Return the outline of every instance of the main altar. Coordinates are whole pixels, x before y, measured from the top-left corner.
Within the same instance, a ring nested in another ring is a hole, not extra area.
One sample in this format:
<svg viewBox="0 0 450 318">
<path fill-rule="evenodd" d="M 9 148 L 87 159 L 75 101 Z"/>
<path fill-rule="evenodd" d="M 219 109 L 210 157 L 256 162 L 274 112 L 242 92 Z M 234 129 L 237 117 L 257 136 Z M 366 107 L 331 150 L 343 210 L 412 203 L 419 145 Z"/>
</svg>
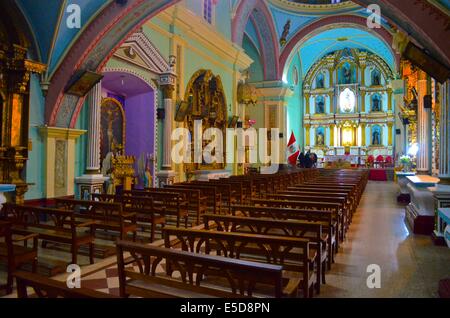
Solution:
<svg viewBox="0 0 450 318">
<path fill-rule="evenodd" d="M 346 160 L 352 164 L 365 164 L 368 156 L 372 155 L 376 157 L 381 156 L 385 157 L 394 155 L 393 145 L 394 125 L 393 99 L 391 81 L 394 77 L 392 71 L 385 61 L 378 56 L 364 50 L 352 49 L 346 49 L 330 53 L 313 65 L 306 76 L 304 84 L 304 97 L 305 109 L 304 120 L 305 150 L 316 153 L 320 161 L 325 162 Z"/>
</svg>

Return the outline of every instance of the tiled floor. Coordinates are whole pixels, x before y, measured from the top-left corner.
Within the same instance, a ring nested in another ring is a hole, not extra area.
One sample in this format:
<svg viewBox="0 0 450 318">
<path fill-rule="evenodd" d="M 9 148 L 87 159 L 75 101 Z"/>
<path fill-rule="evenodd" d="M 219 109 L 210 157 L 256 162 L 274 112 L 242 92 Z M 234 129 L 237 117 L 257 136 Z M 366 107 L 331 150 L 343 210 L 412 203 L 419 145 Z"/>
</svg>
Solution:
<svg viewBox="0 0 450 318">
<path fill-rule="evenodd" d="M 433 245 L 429 236 L 412 235 L 404 222 L 404 206 L 396 204 L 396 194 L 398 187 L 394 182 L 369 182 L 347 236 L 346 242 L 341 246 L 341 250 L 331 271 L 327 273 L 327 284 L 323 288 L 320 297 L 437 297 L 438 281 L 443 278 L 450 277 L 450 249 L 445 247 L 438 247 Z M 366 282 L 368 277 L 367 268 L 369 264 L 376 264 L 380 266 L 381 272 L 381 289 L 368 289 Z"/>
<path fill-rule="evenodd" d="M 450 249 L 445 247 L 437 247 L 432 244 L 430 237 L 426 236 L 411 235 L 404 222 L 404 206 L 397 205 L 396 200 L 397 185 L 392 182 L 369 182 L 344 243 L 330 272 L 327 272 L 327 284 L 322 287 L 321 297 L 437 297 L 438 280 L 450 277 Z M 83 268 L 82 286 L 118 295 L 118 282 L 115 255 L 90 266 Z M 368 277 L 367 268 L 371 264 L 378 264 L 381 269 L 381 289 L 368 289 L 366 282 Z M 64 280 L 65 275 L 58 275 L 57 279 Z"/>
</svg>

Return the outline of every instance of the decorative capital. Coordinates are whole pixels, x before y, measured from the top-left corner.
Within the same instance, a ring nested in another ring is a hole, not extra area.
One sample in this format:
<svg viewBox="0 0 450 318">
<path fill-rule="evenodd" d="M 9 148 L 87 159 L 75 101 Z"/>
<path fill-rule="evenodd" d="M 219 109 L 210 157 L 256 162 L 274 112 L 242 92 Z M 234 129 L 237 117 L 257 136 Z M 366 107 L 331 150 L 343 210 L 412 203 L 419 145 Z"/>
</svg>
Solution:
<svg viewBox="0 0 450 318">
<path fill-rule="evenodd" d="M 176 81 L 176 76 L 174 73 L 170 72 L 171 73 L 165 73 L 160 75 L 158 83 L 162 90 L 165 98 L 172 98 L 172 94 L 174 90 Z"/>
</svg>

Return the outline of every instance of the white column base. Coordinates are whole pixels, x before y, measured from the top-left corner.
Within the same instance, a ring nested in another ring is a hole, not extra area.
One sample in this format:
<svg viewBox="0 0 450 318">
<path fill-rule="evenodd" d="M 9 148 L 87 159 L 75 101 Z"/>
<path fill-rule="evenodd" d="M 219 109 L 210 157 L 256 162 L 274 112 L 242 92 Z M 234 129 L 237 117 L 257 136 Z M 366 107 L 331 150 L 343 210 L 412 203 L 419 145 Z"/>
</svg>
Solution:
<svg viewBox="0 0 450 318">
<path fill-rule="evenodd" d="M 165 186 L 166 185 L 170 185 L 174 183 L 175 178 L 177 175 L 177 173 L 175 171 L 171 170 L 161 170 L 156 173 L 157 181 L 157 186 L 160 188 Z"/>
<path fill-rule="evenodd" d="M 75 178 L 75 182 L 77 187 L 76 195 L 77 199 L 85 199 L 87 200 L 91 198 L 91 193 L 103 193 L 103 186 L 105 181 L 109 180 L 109 177 L 106 177 L 100 174 L 87 174 L 79 177 Z"/>
</svg>

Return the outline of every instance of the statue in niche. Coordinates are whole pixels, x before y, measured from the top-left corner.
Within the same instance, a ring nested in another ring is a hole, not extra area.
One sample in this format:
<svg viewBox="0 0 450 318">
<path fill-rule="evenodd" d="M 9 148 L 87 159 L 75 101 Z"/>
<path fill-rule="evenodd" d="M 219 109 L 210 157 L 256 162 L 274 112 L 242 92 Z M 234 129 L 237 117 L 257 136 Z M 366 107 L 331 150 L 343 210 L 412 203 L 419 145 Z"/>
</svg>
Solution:
<svg viewBox="0 0 450 318">
<path fill-rule="evenodd" d="M 372 135 L 372 145 L 379 145 L 381 144 L 380 139 L 381 135 L 379 127 L 374 127 Z"/>
<path fill-rule="evenodd" d="M 375 95 L 372 99 L 372 110 L 373 112 L 377 112 L 381 111 L 381 101 L 378 95 Z"/>
<path fill-rule="evenodd" d="M 372 86 L 377 86 L 381 85 L 380 72 L 378 70 L 374 70 L 372 73 Z"/>
<path fill-rule="evenodd" d="M 317 99 L 316 113 L 321 114 L 325 113 L 325 107 L 324 98 L 321 96 L 320 95 Z"/>
<path fill-rule="evenodd" d="M 316 86 L 316 88 L 324 88 L 324 78 L 323 73 L 322 75 L 321 73 L 317 75 Z"/>
<path fill-rule="evenodd" d="M 325 144 L 324 139 L 324 134 L 322 130 L 319 130 L 317 134 L 317 139 L 316 144 L 319 146 L 323 146 Z"/>
<path fill-rule="evenodd" d="M 348 65 L 344 65 L 343 70 L 344 85 L 345 84 L 350 84 L 351 82 L 351 73 L 350 66 Z"/>
</svg>

